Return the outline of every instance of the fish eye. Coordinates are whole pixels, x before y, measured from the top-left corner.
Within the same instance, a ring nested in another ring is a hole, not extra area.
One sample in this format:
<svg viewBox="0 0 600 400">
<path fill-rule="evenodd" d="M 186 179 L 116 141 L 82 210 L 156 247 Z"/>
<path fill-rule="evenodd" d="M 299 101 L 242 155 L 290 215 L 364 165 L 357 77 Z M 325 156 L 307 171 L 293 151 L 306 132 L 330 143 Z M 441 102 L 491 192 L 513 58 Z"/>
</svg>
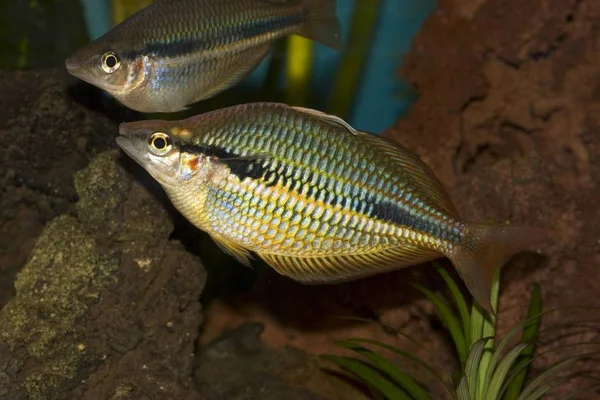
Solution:
<svg viewBox="0 0 600 400">
<path fill-rule="evenodd" d="M 162 132 L 156 132 L 150 136 L 148 142 L 151 149 L 155 154 L 162 155 L 166 154 L 171 148 L 171 138 L 166 134 Z"/>
<path fill-rule="evenodd" d="M 120 67 L 121 63 L 118 56 L 117 56 L 114 52 L 110 51 L 103 54 L 101 61 L 101 65 L 103 70 L 107 73 L 111 73 L 115 71 Z"/>
</svg>

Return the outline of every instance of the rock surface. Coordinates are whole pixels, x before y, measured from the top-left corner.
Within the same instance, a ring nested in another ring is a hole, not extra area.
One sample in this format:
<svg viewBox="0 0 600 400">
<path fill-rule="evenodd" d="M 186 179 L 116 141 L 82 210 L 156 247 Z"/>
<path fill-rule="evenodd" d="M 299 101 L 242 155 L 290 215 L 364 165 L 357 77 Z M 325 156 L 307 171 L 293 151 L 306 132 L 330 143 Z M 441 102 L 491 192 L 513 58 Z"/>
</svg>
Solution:
<svg viewBox="0 0 600 400">
<path fill-rule="evenodd" d="M 257 323 L 248 323 L 227 332 L 203 348 L 198 355 L 198 368 L 195 372 L 196 382 L 201 392 L 207 400 L 227 399 L 232 400 L 255 400 L 260 393 L 260 400 L 292 399 L 297 400 L 321 400 L 325 398 L 350 398 L 356 391 L 349 387 L 333 381 L 322 369 L 323 365 L 314 358 L 292 348 L 276 350 L 266 346 L 260 338 L 264 326 Z"/>
<path fill-rule="evenodd" d="M 69 94 L 69 90 L 63 77 L 55 71 L 27 72 L 0 72 L 0 145 L 3 150 L 0 162 L 0 308 L 14 295 L 13 284 L 15 274 L 25 263 L 45 223 L 57 216 L 72 209 L 77 197 L 73 180 L 74 172 L 85 167 L 96 154 L 113 146 L 115 123 L 77 103 Z"/>
<path fill-rule="evenodd" d="M 194 342 L 202 320 L 199 298 L 205 281 L 205 274 L 198 258 L 186 252 L 182 245 L 168 239 L 173 227 L 165 207 L 118 162 L 120 152 L 113 150 L 102 154 L 76 175 L 75 184 L 80 197 L 75 215 L 62 215 L 49 222 L 37 242 L 25 267 L 19 272 L 15 283 L 16 295 L 0 312 L 0 394 L 3 399 L 142 399 L 201 398 L 193 389 L 192 378 Z"/>
</svg>

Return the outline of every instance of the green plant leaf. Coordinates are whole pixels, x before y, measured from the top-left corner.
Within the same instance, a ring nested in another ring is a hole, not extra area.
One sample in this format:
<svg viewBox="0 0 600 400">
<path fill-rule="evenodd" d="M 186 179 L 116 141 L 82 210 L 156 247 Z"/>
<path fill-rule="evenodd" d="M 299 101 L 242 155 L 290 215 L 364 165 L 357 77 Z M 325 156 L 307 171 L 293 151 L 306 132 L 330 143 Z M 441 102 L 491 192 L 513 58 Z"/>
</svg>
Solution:
<svg viewBox="0 0 600 400">
<path fill-rule="evenodd" d="M 513 369 L 511 377 L 507 379 L 501 391 L 501 398 L 503 394 L 507 389 L 507 388 L 512 382 L 513 379 L 529 365 L 534 361 L 532 357 L 528 359 L 524 359 L 518 362 Z M 587 345 L 600 344 L 600 343 L 586 341 L 582 342 L 572 343 L 552 348 L 538 354 L 538 357 L 541 357 L 551 352 L 564 348 L 578 346 L 583 345 Z M 590 356 L 590 357 L 596 354 L 600 354 L 600 353 L 586 353 L 584 358 Z M 521 394 L 522 390 L 517 394 L 517 396 Z M 502 399 L 505 400 L 505 398 Z"/>
<path fill-rule="evenodd" d="M 463 375 L 463 379 L 460 380 L 457 389 L 457 396 L 458 400 L 475 400 L 473 399 L 472 399 L 469 393 L 469 389 L 467 381 Z"/>
<path fill-rule="evenodd" d="M 568 381 L 575 376 L 569 376 L 567 377 L 558 378 L 554 380 L 549 382 L 538 388 L 526 397 L 523 398 L 523 400 L 537 400 L 539 399 L 550 390 L 557 386 L 558 386 Z"/>
<path fill-rule="evenodd" d="M 486 381 L 487 372 L 491 362 L 493 349 L 494 348 L 496 332 L 496 316 L 482 309 L 484 320 L 483 319 L 482 333 L 483 337 L 492 337 L 492 340 L 488 341 L 484 350 L 479 367 L 478 392 L 478 397 L 482 398 L 484 391 L 484 384 Z M 496 271 L 492 284 L 490 300 L 492 309 L 495 313 L 498 307 L 498 301 L 500 277 L 500 271 Z"/>
<path fill-rule="evenodd" d="M 493 373 L 495 370 L 503 355 L 504 350 L 507 346 L 509 342 L 517 332 L 530 322 L 532 318 L 528 318 L 523 321 L 515 325 L 503 338 L 495 349 L 491 358 L 488 366 L 486 370 L 485 378 L 483 383 L 483 387 L 489 387 L 491 382 Z M 539 318 L 539 315 L 532 317 L 535 318 Z"/>
<path fill-rule="evenodd" d="M 395 383 L 399 385 L 404 390 L 413 398 L 416 400 L 430 400 L 429 396 L 417 382 L 408 374 L 401 370 L 401 368 L 383 357 L 366 348 L 362 347 L 351 341 L 340 341 L 336 343 L 342 347 L 349 349 L 364 357 L 368 360 L 376 367 L 391 377 Z"/>
<path fill-rule="evenodd" d="M 453 398 L 452 391 L 452 387 L 445 382 L 441 375 L 434 370 L 430 365 L 418 357 L 408 352 L 393 346 L 374 340 L 370 339 L 352 338 L 347 340 L 356 343 L 362 343 L 371 344 L 382 348 L 404 357 L 410 360 L 416 364 L 424 368 L 442 384 L 448 394 Z M 444 372 L 449 376 L 449 372 L 445 371 Z"/>
<path fill-rule="evenodd" d="M 452 295 L 460 315 L 463 326 L 463 331 L 467 345 L 467 346 L 471 347 L 470 331 L 471 317 L 464 297 L 455 281 L 446 270 L 441 267 L 438 263 L 434 262 L 433 265 L 444 280 Z"/>
<path fill-rule="evenodd" d="M 524 364 L 528 366 L 533 358 L 533 354 L 535 350 L 535 345 L 538 337 L 541 321 L 542 305 L 541 288 L 537 283 L 534 287 L 529 304 L 527 318 L 528 322 L 523 328 L 523 332 L 521 338 L 521 343 L 527 343 L 531 345 L 522 351 L 520 359 L 517 362 L 517 366 Z M 529 368 L 522 368 L 507 387 L 507 391 L 504 400 L 516 400 L 523 387 L 526 378 L 529 372 Z"/>
<path fill-rule="evenodd" d="M 479 366 L 481 359 L 483 353 L 487 343 L 492 338 L 483 338 L 475 342 L 471 348 L 465 364 L 464 374 L 462 379 L 468 389 L 469 399 L 477 399 L 479 372 Z"/>
<path fill-rule="evenodd" d="M 331 355 L 322 355 L 321 357 L 330 361 L 349 371 L 363 381 L 376 389 L 389 399 L 400 400 L 412 400 L 405 391 L 399 388 L 391 382 L 380 372 L 370 365 L 359 360 L 350 358 Z"/>
<path fill-rule="evenodd" d="M 471 340 L 470 346 L 474 344 L 477 341 L 483 338 L 483 326 L 485 318 L 484 315 L 485 310 L 482 309 L 477 303 L 473 303 L 471 311 L 471 332 L 469 336 Z"/>
<path fill-rule="evenodd" d="M 483 398 L 491 400 L 499 399 L 499 394 L 508 373 L 513 364 L 522 352 L 530 346 L 529 344 L 521 343 L 510 350 L 500 363 L 498 366 L 497 370 L 493 371 L 493 376 L 489 385 L 489 387 L 484 388 Z"/>
<path fill-rule="evenodd" d="M 460 323 L 456 315 L 452 310 L 438 295 L 418 284 L 414 284 L 413 286 L 430 300 L 434 304 L 437 309 L 441 319 L 448 329 L 453 339 L 459 358 L 461 365 L 464 365 L 467 355 L 467 345 L 465 340 L 465 336 L 462 331 Z"/>
<path fill-rule="evenodd" d="M 547 384 L 547 382 L 552 376 L 554 374 L 565 367 L 578 361 L 599 353 L 586 353 L 581 355 L 571 357 L 563 360 L 557 363 L 539 375 L 525 387 L 523 391 L 518 398 L 518 400 L 531 400 L 530 395 L 535 392 L 541 387 Z"/>
</svg>

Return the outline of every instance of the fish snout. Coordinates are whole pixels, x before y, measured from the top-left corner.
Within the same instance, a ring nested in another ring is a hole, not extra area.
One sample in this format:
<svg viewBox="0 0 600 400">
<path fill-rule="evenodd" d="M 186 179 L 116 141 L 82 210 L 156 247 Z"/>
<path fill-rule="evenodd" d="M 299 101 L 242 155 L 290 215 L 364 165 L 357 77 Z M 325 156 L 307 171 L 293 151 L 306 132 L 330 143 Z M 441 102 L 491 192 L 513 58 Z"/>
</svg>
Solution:
<svg viewBox="0 0 600 400">
<path fill-rule="evenodd" d="M 124 123 L 120 123 L 118 128 L 119 134 L 125 136 L 127 133 L 127 123 L 123 122 Z"/>
<path fill-rule="evenodd" d="M 70 72 L 75 71 L 81 68 L 81 63 L 73 59 L 73 57 L 71 57 L 66 59 L 65 64 L 66 69 Z"/>
</svg>

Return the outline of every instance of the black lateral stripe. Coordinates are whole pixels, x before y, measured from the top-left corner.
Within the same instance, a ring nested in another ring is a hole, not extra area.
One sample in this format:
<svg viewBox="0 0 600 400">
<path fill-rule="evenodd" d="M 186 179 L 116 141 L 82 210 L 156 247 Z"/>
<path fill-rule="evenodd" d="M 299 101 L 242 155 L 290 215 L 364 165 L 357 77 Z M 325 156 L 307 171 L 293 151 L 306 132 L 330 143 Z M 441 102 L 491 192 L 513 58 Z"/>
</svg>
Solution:
<svg viewBox="0 0 600 400">
<path fill-rule="evenodd" d="M 347 209 L 351 207 L 353 203 L 350 198 L 329 195 L 325 188 L 319 189 L 316 182 L 316 177 L 312 172 L 309 176 L 308 182 L 303 182 L 302 178 L 294 179 L 295 171 L 288 169 L 287 174 L 278 174 L 274 167 L 266 164 L 264 159 L 235 159 L 243 156 L 215 146 L 206 146 L 190 144 L 180 144 L 180 151 L 205 156 L 219 157 L 219 161 L 227 165 L 233 175 L 237 176 L 241 181 L 247 178 L 255 180 L 262 179 L 267 186 L 273 186 L 279 183 L 283 186 L 290 182 L 290 190 L 301 192 L 302 185 L 308 185 L 306 197 L 316 199 L 323 195 L 325 203 L 331 197 L 330 205 L 334 207 L 338 204 Z M 413 230 L 427 233 L 439 237 L 451 234 L 446 232 L 442 236 L 443 229 L 412 214 L 404 208 L 385 200 L 377 200 L 371 197 L 358 200 L 362 204 L 366 215 L 368 209 L 368 216 L 381 221 L 407 227 Z"/>
<path fill-rule="evenodd" d="M 372 217 L 382 221 L 390 222 L 402 226 L 406 226 L 412 229 L 425 231 L 423 229 L 416 229 L 422 225 L 420 220 L 416 217 L 410 214 L 409 212 L 398 206 L 386 201 L 381 201 L 379 202 L 373 203 L 373 207 L 371 215 Z M 424 229 L 427 226 L 422 226 Z"/>
<path fill-rule="evenodd" d="M 170 41 L 168 40 L 147 43 L 143 48 L 142 54 L 151 54 L 161 57 L 179 57 L 213 48 L 216 41 L 214 38 L 226 34 L 229 42 L 233 43 L 269 33 L 284 27 L 299 24 L 303 22 L 305 18 L 304 14 L 298 13 L 291 15 L 287 15 L 275 16 L 263 19 L 247 21 L 239 25 L 216 27 L 224 29 L 218 29 L 213 32 L 205 33 L 200 37 L 198 32 L 196 37 L 187 37 Z"/>
</svg>

